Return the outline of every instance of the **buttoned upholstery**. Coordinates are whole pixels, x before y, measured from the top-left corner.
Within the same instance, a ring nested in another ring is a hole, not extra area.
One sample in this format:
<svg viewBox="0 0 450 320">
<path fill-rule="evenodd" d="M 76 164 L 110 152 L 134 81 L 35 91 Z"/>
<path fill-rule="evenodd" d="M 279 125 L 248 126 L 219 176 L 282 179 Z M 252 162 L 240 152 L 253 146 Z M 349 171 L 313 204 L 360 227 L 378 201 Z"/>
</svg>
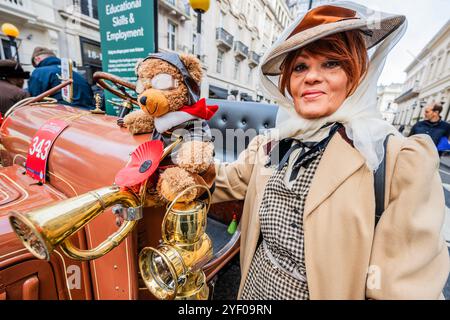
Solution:
<svg viewBox="0 0 450 320">
<path fill-rule="evenodd" d="M 215 104 L 219 106 L 219 110 L 209 122 L 215 145 L 215 158 L 221 161 L 228 162 L 233 162 L 255 136 L 275 126 L 278 112 L 278 106 L 264 103 L 234 101 L 210 99 L 207 102 L 209 106 Z"/>
</svg>

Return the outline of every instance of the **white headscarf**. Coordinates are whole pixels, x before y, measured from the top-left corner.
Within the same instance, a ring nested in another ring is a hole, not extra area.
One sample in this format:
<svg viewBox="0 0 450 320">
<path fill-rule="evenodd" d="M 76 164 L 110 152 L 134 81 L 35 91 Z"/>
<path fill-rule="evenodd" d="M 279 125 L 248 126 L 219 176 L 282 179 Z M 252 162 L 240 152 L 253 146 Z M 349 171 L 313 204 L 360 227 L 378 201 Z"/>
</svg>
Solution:
<svg viewBox="0 0 450 320">
<path fill-rule="evenodd" d="M 287 120 L 280 122 L 270 134 L 279 138 L 296 137 L 300 139 L 307 139 L 315 134 L 326 123 L 338 122 L 343 124 L 347 135 L 353 142 L 355 147 L 366 160 L 367 166 L 372 170 L 376 170 L 384 157 L 383 143 L 388 133 L 403 137 L 392 125 L 383 120 L 380 112 L 377 108 L 377 83 L 383 69 L 388 53 L 395 46 L 405 33 L 407 25 L 406 19 L 403 24 L 377 45 L 369 50 L 369 64 L 367 74 L 353 94 L 347 98 L 336 112 L 327 117 L 309 120 L 302 117 L 296 112 L 292 98 L 283 96 L 278 88 L 279 76 L 265 76 L 259 68 L 262 86 L 287 113 Z M 370 11 L 375 18 L 378 13 L 360 5 L 350 2 L 334 2 L 333 6 L 345 7 L 356 11 L 363 16 Z M 288 38 L 293 29 L 300 23 L 304 16 L 300 16 L 287 28 L 276 42 L 273 47 L 277 46 Z M 267 58 L 267 53 L 262 60 L 261 66 Z M 380 12 L 380 16 L 386 14 Z"/>
</svg>

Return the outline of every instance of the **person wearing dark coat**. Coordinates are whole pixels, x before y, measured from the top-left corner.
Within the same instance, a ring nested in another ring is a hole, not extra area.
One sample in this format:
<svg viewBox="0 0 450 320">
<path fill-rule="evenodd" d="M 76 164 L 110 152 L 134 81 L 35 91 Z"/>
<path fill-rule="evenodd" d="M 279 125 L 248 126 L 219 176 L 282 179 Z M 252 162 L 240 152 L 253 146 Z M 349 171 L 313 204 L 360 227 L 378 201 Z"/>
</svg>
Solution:
<svg viewBox="0 0 450 320">
<path fill-rule="evenodd" d="M 36 47 L 32 55 L 32 63 L 35 68 L 28 83 L 28 90 L 32 96 L 36 96 L 60 84 L 62 80 L 57 76 L 61 76 L 61 60 L 55 56 L 54 52 L 46 48 Z M 73 74 L 73 102 L 69 103 L 63 100 L 61 91 L 59 91 L 51 97 L 56 99 L 58 103 L 88 109 L 93 109 L 94 107 L 93 92 L 87 81 L 78 73 L 74 71 Z"/>
<path fill-rule="evenodd" d="M 5 114 L 13 105 L 29 96 L 28 92 L 24 91 L 22 88 L 24 84 L 24 80 L 30 78 L 29 72 L 25 72 L 22 68 L 21 65 L 14 60 L 0 60 L 0 112 L 3 117 Z"/>
<path fill-rule="evenodd" d="M 419 121 L 413 126 L 409 135 L 410 136 L 417 134 L 426 134 L 430 136 L 437 147 L 441 138 L 444 137 L 450 137 L 450 124 L 447 122 L 442 120 L 440 114 L 442 111 L 442 106 L 438 104 L 434 104 L 425 108 L 425 114 L 424 112 L 425 120 L 423 121 Z"/>
</svg>

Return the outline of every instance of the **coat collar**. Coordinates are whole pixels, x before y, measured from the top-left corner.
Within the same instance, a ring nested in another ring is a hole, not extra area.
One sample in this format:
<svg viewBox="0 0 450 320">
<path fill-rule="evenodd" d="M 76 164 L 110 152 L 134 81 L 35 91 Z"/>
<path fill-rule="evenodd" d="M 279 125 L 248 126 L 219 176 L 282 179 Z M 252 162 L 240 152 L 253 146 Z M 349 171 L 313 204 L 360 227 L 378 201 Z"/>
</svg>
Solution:
<svg viewBox="0 0 450 320">
<path fill-rule="evenodd" d="M 305 219 L 324 201 L 351 175 L 365 164 L 365 160 L 361 154 L 346 141 L 344 139 L 340 134 L 335 134 L 325 150 L 312 181 L 305 205 L 304 218 Z"/>
<path fill-rule="evenodd" d="M 61 65 L 61 61 L 60 59 L 56 57 L 50 56 L 40 62 L 36 67 L 36 68 L 49 66 L 56 65 Z"/>
</svg>

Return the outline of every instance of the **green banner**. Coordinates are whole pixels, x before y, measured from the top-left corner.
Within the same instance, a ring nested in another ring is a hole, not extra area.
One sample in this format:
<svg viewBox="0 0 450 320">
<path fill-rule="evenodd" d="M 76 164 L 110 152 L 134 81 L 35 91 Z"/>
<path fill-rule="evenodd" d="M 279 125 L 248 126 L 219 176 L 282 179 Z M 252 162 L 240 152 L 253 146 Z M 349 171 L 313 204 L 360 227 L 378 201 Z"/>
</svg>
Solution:
<svg viewBox="0 0 450 320">
<path fill-rule="evenodd" d="M 134 70 L 137 61 L 156 51 L 156 19 L 155 14 L 156 4 L 156 0 L 98 0 L 98 7 L 101 38 L 102 58 L 102 65 L 103 71 L 116 75 L 130 82 L 135 82 L 136 78 Z M 106 105 L 107 114 L 116 115 L 118 107 L 108 102 L 108 99 L 121 104 L 121 99 L 105 91 Z M 134 92 L 132 96 L 137 96 Z"/>
</svg>

